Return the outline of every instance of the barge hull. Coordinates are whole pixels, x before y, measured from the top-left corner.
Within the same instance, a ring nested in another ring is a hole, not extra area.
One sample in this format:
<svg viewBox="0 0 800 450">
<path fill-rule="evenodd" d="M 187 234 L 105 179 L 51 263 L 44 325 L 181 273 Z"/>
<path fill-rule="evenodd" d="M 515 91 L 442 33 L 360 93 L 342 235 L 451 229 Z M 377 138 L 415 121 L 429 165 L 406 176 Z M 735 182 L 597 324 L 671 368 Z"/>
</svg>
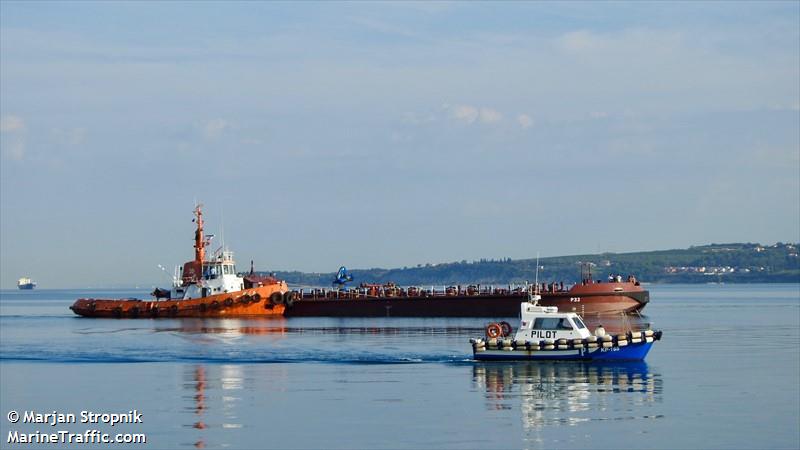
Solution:
<svg viewBox="0 0 800 450">
<path fill-rule="evenodd" d="M 474 317 L 510 318 L 519 316 L 519 304 L 529 299 L 526 293 L 499 295 L 462 295 L 431 297 L 390 297 L 368 298 L 319 298 L 315 299 L 303 298 L 297 300 L 284 313 L 288 317 Z M 569 292 L 543 294 L 539 304 L 543 306 L 557 306 L 559 311 L 574 312 L 582 315 L 627 313 L 641 310 L 650 299 L 646 290 L 633 293 L 587 293 L 577 296 Z"/>
</svg>

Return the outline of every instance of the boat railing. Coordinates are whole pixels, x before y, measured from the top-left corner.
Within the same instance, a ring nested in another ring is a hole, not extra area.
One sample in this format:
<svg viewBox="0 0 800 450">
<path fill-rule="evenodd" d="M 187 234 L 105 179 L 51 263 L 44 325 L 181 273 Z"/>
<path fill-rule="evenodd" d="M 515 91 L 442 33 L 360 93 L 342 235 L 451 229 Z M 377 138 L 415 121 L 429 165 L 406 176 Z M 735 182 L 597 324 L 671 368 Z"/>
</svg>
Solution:
<svg viewBox="0 0 800 450">
<path fill-rule="evenodd" d="M 511 284 L 503 286 L 489 285 L 452 285 L 430 286 L 398 286 L 390 283 L 384 285 L 370 284 L 342 289 L 317 287 L 313 288 L 304 288 L 297 291 L 299 298 L 307 300 L 334 299 L 404 298 L 436 298 L 458 296 L 502 296 L 517 295 L 522 298 L 527 297 L 530 292 L 537 294 L 545 292 L 562 292 L 566 291 L 563 283 L 541 283 L 541 285 Z"/>
</svg>

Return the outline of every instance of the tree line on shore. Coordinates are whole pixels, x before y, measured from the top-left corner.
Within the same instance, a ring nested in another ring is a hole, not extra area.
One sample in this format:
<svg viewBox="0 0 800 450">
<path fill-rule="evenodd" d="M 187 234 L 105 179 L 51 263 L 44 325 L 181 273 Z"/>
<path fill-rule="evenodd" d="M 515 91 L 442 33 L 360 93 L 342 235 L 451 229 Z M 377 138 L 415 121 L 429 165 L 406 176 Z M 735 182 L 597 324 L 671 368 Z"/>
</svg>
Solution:
<svg viewBox="0 0 800 450">
<path fill-rule="evenodd" d="M 729 283 L 800 282 L 800 260 L 797 243 L 780 243 L 765 245 L 750 243 L 713 244 L 680 249 L 627 253 L 607 253 L 539 258 L 539 280 L 573 283 L 581 281 L 581 266 L 591 265 L 594 280 L 605 280 L 609 275 L 636 276 L 640 281 L 655 283 Z M 505 258 L 497 260 L 486 259 L 433 264 L 429 263 L 408 267 L 389 269 L 377 268 L 349 270 L 355 280 L 350 284 L 394 282 L 399 285 L 465 285 L 470 284 L 493 285 L 533 282 L 536 271 L 536 258 L 515 260 Z M 277 271 L 275 275 L 291 284 L 314 286 L 330 286 L 336 275 L 336 270 L 326 273 L 308 273 L 296 271 Z"/>
</svg>

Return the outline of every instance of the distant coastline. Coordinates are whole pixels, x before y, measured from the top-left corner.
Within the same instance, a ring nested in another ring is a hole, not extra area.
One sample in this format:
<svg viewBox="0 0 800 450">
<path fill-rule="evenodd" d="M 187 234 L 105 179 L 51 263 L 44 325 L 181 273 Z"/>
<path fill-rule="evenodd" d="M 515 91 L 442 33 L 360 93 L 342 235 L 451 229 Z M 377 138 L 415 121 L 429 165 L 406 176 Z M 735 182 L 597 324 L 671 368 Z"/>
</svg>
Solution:
<svg viewBox="0 0 800 450">
<path fill-rule="evenodd" d="M 799 243 L 780 243 L 765 245 L 754 243 L 733 243 L 729 244 L 714 244 L 678 249 L 628 253 L 606 253 L 540 258 L 539 281 L 562 281 L 572 283 L 580 281 L 580 265 L 583 261 L 593 263 L 594 280 L 604 280 L 609 274 L 634 275 L 642 282 L 658 284 L 753 283 L 800 283 L 800 258 L 798 254 Z M 516 260 L 508 258 L 499 260 L 485 259 L 434 264 L 428 263 L 415 266 L 390 269 L 376 268 L 351 270 L 355 283 L 383 283 L 392 282 L 403 285 L 484 284 L 523 283 L 534 279 L 536 268 L 536 258 Z M 291 284 L 326 286 L 334 279 L 335 273 L 308 273 L 296 271 L 275 271 L 275 275 Z"/>
<path fill-rule="evenodd" d="M 594 280 L 604 280 L 611 274 L 632 275 L 645 284 L 705 284 L 714 283 L 737 284 L 776 283 L 800 283 L 800 258 L 798 254 L 799 243 L 780 243 L 765 245 L 754 243 L 733 243 L 729 244 L 711 244 L 680 249 L 625 253 L 604 253 L 540 258 L 539 282 L 555 282 L 574 283 L 580 281 L 580 262 L 593 263 Z M 425 263 L 412 267 L 355 269 L 357 262 L 344 261 L 354 278 L 353 285 L 364 283 L 393 283 L 406 286 L 473 284 L 494 285 L 533 282 L 536 270 L 536 258 L 514 260 L 507 258 L 498 260 L 487 259 L 441 263 Z M 260 274 L 273 273 L 293 286 L 331 286 L 337 267 L 329 272 L 319 273 L 310 272 L 261 270 Z M 56 289 L 133 290 L 153 289 L 151 281 L 128 285 L 86 286 L 61 288 L 46 286 L 36 290 Z"/>
</svg>

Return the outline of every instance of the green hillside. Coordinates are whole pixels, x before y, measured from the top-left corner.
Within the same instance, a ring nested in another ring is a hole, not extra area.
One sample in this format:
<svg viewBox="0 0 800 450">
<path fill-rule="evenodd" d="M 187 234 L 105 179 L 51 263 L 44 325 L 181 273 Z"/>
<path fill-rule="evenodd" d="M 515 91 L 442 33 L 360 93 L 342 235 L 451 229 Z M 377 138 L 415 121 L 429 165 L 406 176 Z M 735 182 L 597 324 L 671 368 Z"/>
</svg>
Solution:
<svg viewBox="0 0 800 450">
<path fill-rule="evenodd" d="M 609 274 L 634 275 L 643 282 L 662 283 L 700 283 L 715 282 L 750 283 L 773 282 L 800 282 L 800 258 L 798 254 L 798 244 L 784 244 L 764 245 L 749 243 L 734 243 L 730 244 L 714 244 L 681 249 L 628 253 L 607 253 L 540 258 L 539 281 L 561 281 L 568 283 L 580 282 L 580 266 L 583 261 L 593 263 L 594 279 L 605 279 Z M 392 269 L 351 269 L 355 286 L 361 282 L 374 283 L 394 282 L 400 285 L 491 284 L 519 283 L 534 280 L 536 259 L 467 261 L 435 264 L 421 264 L 417 266 Z M 326 273 L 276 272 L 277 276 L 292 284 L 328 286 L 334 278 L 335 272 Z"/>
</svg>

